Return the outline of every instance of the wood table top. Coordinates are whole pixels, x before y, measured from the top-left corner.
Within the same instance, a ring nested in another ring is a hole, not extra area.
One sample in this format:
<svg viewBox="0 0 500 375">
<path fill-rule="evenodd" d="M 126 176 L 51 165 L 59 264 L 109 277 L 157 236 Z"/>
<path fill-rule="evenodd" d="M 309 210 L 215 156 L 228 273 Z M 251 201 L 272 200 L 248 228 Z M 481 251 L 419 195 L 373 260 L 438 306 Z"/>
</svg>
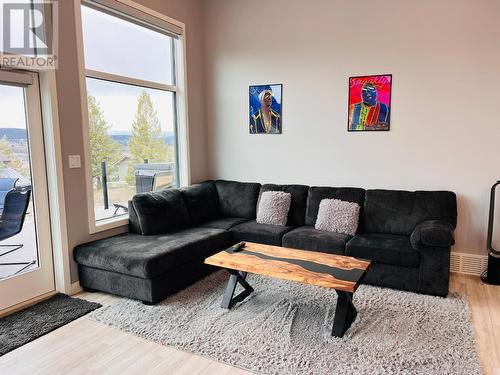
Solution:
<svg viewBox="0 0 500 375">
<path fill-rule="evenodd" d="M 238 252 L 230 252 L 228 248 L 205 259 L 206 264 L 217 266 L 224 268 L 279 278 L 353 293 L 357 288 L 362 277 L 370 268 L 370 261 L 352 257 L 281 247 L 249 242 L 245 242 L 244 248 Z"/>
</svg>

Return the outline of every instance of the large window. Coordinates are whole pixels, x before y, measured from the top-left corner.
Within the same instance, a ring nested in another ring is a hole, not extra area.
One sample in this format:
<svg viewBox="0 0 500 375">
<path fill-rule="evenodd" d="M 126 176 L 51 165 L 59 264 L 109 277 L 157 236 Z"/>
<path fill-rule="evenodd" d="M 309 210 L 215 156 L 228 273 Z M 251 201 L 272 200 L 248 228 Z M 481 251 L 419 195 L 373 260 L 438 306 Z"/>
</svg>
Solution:
<svg viewBox="0 0 500 375">
<path fill-rule="evenodd" d="M 88 155 L 91 178 L 91 198 L 93 202 L 94 228 L 128 218 L 127 202 L 134 194 L 179 185 L 179 146 L 178 125 L 179 95 L 179 50 L 182 45 L 179 41 L 180 35 L 162 24 L 151 22 L 102 5 L 103 1 L 84 1 L 81 8 L 88 114 Z"/>
</svg>

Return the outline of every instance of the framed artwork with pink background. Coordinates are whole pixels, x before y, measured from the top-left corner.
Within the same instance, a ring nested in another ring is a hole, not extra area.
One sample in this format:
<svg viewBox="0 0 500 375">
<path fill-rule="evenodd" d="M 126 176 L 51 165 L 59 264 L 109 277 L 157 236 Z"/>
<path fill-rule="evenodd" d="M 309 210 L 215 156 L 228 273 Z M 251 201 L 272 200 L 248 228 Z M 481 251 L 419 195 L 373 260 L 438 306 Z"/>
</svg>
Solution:
<svg viewBox="0 0 500 375">
<path fill-rule="evenodd" d="M 352 77 L 349 78 L 349 102 L 348 131 L 390 131 L 391 94 L 392 84 L 392 74 L 385 74 L 383 75 L 376 75 Z"/>
</svg>

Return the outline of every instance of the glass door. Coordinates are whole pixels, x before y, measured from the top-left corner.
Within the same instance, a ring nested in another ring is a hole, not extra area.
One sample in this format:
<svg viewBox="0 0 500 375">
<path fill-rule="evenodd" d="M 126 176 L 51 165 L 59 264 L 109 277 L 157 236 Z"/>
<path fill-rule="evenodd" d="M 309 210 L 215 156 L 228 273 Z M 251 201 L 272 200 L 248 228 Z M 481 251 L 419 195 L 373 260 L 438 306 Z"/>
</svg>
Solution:
<svg viewBox="0 0 500 375">
<path fill-rule="evenodd" d="M 38 75 L 34 73 L 7 71 L 0 71 L 0 311 L 54 290 L 54 279 L 47 184 L 45 156 Z"/>
</svg>

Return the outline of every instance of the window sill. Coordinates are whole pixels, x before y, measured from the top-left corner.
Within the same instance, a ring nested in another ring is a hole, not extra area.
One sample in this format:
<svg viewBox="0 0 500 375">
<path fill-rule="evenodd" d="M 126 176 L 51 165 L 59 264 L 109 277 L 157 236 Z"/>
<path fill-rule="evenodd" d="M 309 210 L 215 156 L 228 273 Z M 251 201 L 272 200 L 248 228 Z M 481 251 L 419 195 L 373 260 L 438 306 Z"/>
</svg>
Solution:
<svg viewBox="0 0 500 375">
<path fill-rule="evenodd" d="M 90 222 L 89 224 L 89 228 L 90 234 L 94 234 L 98 233 L 112 229 L 119 228 L 126 226 L 128 226 L 129 222 L 128 216 L 125 216 L 118 219 L 114 219 L 112 218 L 100 221 L 99 223 L 94 222 Z"/>
</svg>

